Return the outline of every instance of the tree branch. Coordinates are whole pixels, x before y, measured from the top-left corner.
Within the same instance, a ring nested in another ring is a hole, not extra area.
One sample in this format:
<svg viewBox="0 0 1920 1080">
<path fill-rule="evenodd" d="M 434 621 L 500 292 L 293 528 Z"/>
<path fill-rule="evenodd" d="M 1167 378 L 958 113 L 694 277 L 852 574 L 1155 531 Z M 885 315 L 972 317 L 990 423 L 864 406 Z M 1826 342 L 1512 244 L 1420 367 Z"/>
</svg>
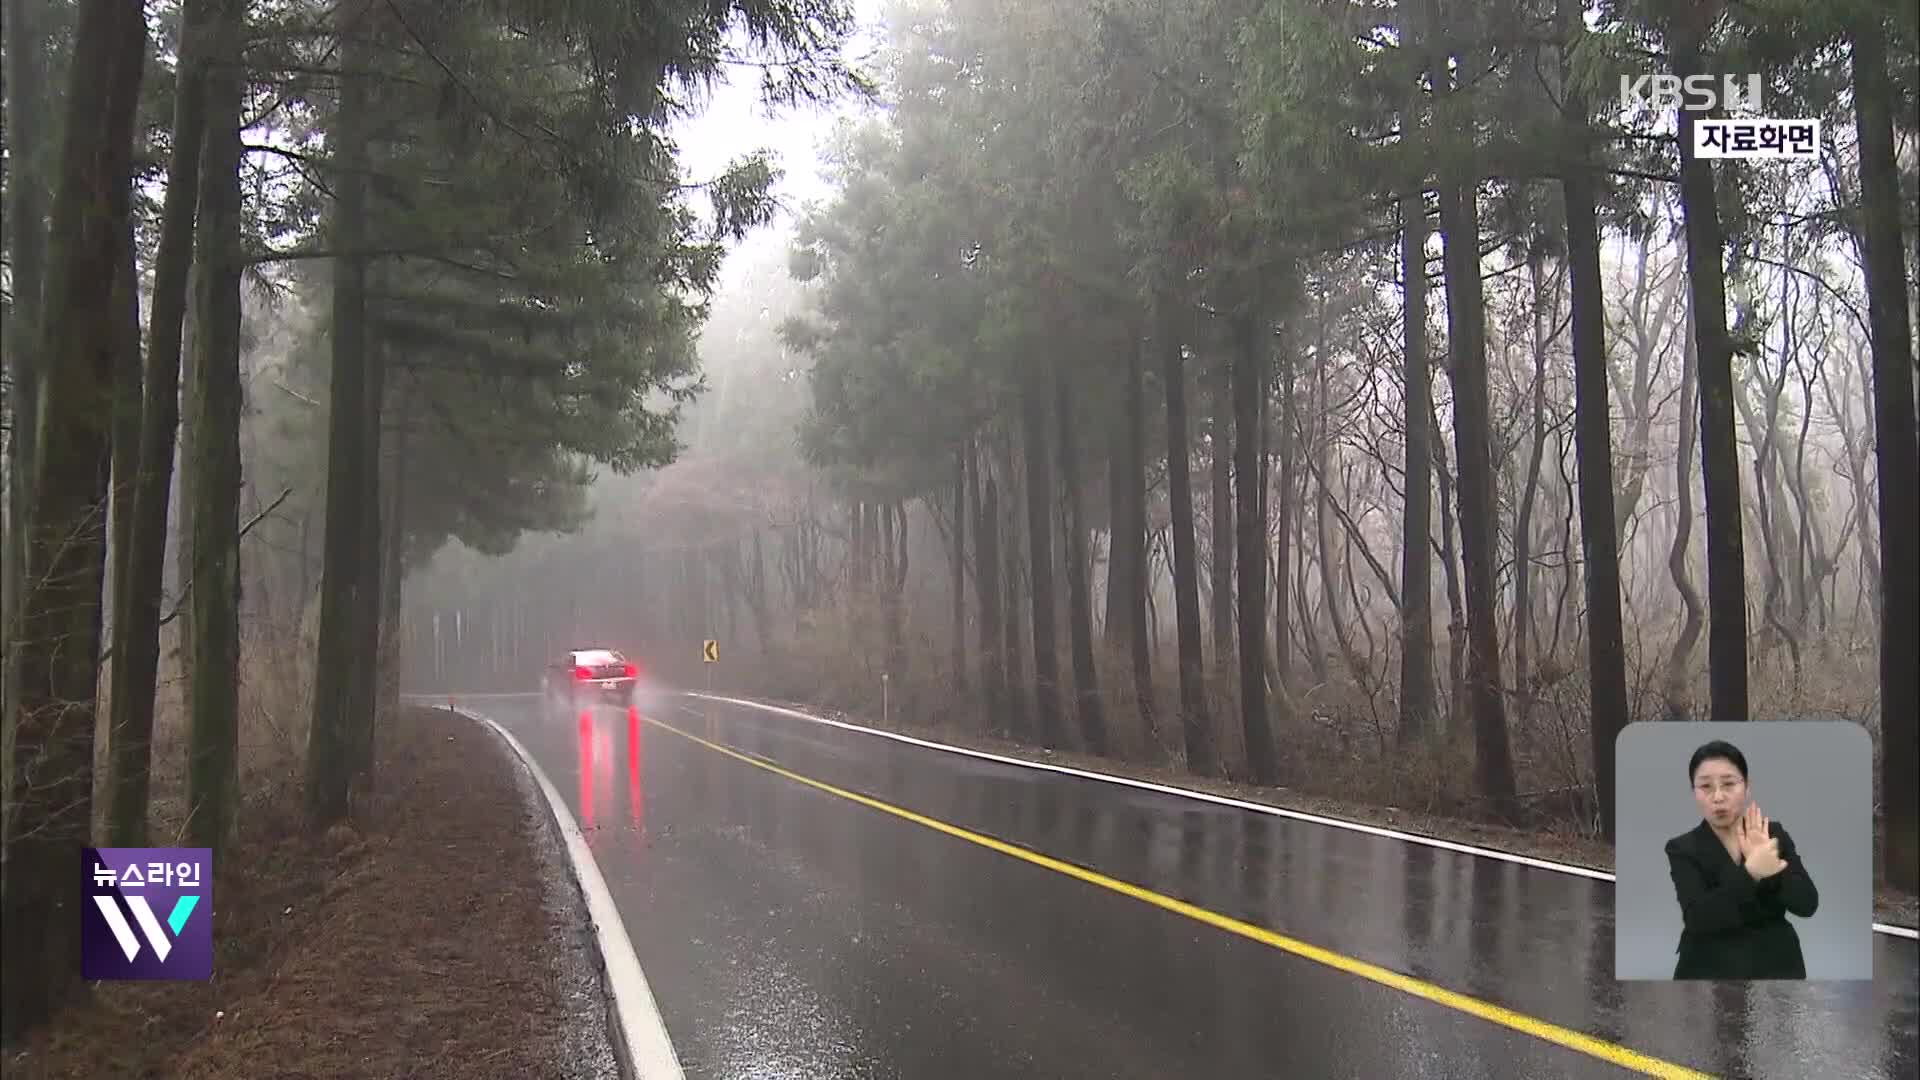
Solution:
<svg viewBox="0 0 1920 1080">
<path fill-rule="evenodd" d="M 290 487 L 285 489 L 267 506 L 242 525 L 236 535 L 236 541 L 243 538 L 254 528 L 271 515 L 293 494 L 294 489 Z M 193 578 L 184 583 L 171 611 L 162 617 L 157 626 L 164 627 L 178 618 L 191 595 Z M 113 655 L 110 647 L 102 652 L 100 662 L 105 663 Z"/>
</svg>

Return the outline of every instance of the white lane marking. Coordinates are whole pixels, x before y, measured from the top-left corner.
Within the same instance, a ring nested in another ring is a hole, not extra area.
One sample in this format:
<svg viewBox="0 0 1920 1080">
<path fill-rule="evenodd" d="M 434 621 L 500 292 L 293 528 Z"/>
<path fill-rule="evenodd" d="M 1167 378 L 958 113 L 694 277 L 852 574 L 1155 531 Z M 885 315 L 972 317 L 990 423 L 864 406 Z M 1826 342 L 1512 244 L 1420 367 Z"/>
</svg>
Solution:
<svg viewBox="0 0 1920 1080">
<path fill-rule="evenodd" d="M 685 696 L 723 702 L 927 748 L 1025 768 L 1053 772 L 1161 793 L 1335 828 L 1607 882 L 1616 882 L 1614 873 L 1460 843 L 1248 801 L 1106 773 L 1020 759 L 856 725 L 747 699 L 683 690 Z M 1872 927 L 1876 933 L 1920 941 L 1920 929 L 1875 922 Z"/>
<path fill-rule="evenodd" d="M 649 986 L 618 911 L 582 831 L 557 790 L 526 748 L 503 725 L 480 713 L 453 705 L 450 710 L 487 725 L 510 746 L 537 782 L 564 841 L 573 872 L 585 898 L 610 990 L 615 1041 L 627 1059 L 627 1074 L 639 1080 L 684 1080 L 684 1074 Z"/>
</svg>

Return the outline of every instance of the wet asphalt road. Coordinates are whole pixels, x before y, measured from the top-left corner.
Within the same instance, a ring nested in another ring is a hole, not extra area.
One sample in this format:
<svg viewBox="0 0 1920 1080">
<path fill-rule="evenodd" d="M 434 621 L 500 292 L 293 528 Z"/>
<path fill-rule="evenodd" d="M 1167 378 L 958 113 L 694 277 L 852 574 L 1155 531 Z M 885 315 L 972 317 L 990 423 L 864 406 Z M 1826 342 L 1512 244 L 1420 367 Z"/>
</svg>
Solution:
<svg viewBox="0 0 1920 1080">
<path fill-rule="evenodd" d="M 690 1079 L 767 1080 L 1058 1078 L 1466 1078 L 1625 1076 L 1634 1071 L 1519 1029 L 1300 956 L 817 789 L 703 745 L 692 734 L 815 780 L 860 793 L 1500 1007 L 1620 1046 L 1662 1061 L 1725 1077 L 1895 1078 L 1916 1076 L 1916 942 L 1876 934 L 1874 983 L 1692 985 L 1613 981 L 1612 884 L 1148 791 L 942 752 L 743 707 L 664 695 L 641 710 L 547 710 L 535 696 L 462 699 L 514 732 L 568 799 L 593 848 Z"/>
</svg>

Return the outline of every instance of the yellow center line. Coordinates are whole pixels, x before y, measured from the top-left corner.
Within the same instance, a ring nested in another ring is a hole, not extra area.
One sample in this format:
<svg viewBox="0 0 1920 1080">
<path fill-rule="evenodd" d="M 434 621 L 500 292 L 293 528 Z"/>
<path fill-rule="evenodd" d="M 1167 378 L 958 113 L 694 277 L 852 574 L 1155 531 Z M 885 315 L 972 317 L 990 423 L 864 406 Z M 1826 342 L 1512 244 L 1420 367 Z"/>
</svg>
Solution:
<svg viewBox="0 0 1920 1080">
<path fill-rule="evenodd" d="M 1708 1078 L 1708 1074 L 1463 994 L 1248 923 L 1149 889 L 818 780 L 692 734 L 649 716 L 648 722 L 716 752 L 803 785 L 1142 902 L 1341 971 L 1648 1076 L 1685 1080 Z"/>
</svg>

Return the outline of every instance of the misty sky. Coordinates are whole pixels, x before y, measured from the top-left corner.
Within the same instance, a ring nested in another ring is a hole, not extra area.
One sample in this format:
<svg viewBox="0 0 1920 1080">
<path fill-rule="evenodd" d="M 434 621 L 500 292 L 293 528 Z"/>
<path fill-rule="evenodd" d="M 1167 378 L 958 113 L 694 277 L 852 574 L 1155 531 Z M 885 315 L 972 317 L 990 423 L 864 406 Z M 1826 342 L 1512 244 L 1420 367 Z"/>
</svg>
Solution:
<svg viewBox="0 0 1920 1080">
<path fill-rule="evenodd" d="M 831 189 L 820 176 L 818 148 L 840 118 L 859 115 L 862 107 L 849 103 L 826 109 L 804 106 L 777 110 L 771 114 L 759 102 L 757 69 L 735 66 L 726 82 L 715 86 L 713 96 L 699 116 L 674 125 L 672 134 L 679 146 L 684 175 L 694 182 L 716 177 L 731 160 L 759 148 L 771 149 L 783 174 L 775 190 L 785 208 L 772 227 L 757 231 L 728 261 L 722 280 L 722 292 L 750 260 L 749 254 L 785 244 L 801 204 L 827 198 Z M 881 0 L 853 0 L 859 29 L 845 51 L 856 66 L 868 71 L 881 39 Z M 704 198 L 696 201 L 704 212 Z"/>
</svg>

